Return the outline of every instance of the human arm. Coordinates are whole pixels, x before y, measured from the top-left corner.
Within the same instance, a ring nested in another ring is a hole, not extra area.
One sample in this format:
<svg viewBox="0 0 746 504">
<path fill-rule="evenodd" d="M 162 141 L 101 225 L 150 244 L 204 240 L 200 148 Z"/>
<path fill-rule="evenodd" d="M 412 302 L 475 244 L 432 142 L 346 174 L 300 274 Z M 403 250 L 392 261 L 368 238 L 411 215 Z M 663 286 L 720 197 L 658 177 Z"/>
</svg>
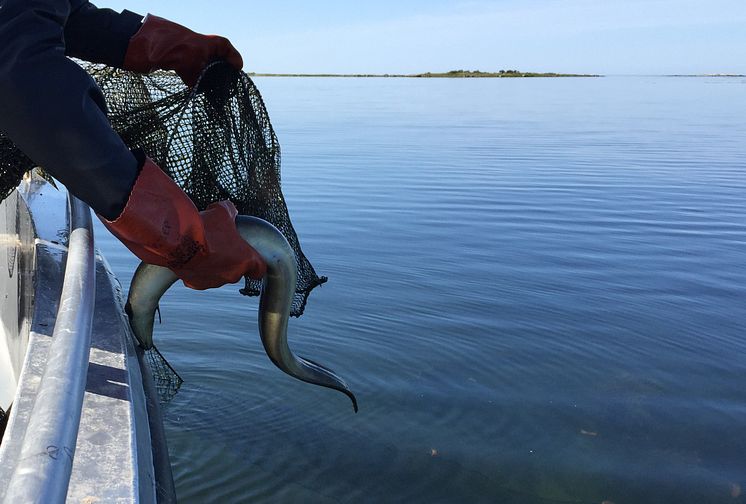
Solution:
<svg viewBox="0 0 746 504">
<path fill-rule="evenodd" d="M 71 11 L 64 27 L 65 55 L 96 63 L 100 63 L 119 68 L 123 68 L 123 64 L 130 40 L 142 27 L 143 16 L 127 10 L 120 13 L 108 8 L 99 8 L 87 1 L 76 0 L 71 3 Z"/>
</svg>

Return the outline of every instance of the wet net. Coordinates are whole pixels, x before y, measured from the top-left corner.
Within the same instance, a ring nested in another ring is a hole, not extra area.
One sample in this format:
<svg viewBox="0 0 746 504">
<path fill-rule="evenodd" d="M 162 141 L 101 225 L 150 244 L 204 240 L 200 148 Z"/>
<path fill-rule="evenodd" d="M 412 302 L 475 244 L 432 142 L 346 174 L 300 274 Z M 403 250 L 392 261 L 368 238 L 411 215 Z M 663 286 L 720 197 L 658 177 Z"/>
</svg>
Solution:
<svg viewBox="0 0 746 504">
<path fill-rule="evenodd" d="M 0 406 L 0 440 L 2 440 L 7 424 L 8 416 L 9 412 L 4 411 Z"/>
<path fill-rule="evenodd" d="M 183 383 L 183 379 L 181 377 L 160 352 L 157 348 L 154 346 L 143 352 L 143 358 L 150 371 L 158 398 L 159 403 L 163 405 L 167 404 L 175 397 Z"/>
<path fill-rule="evenodd" d="M 270 222 L 281 231 L 295 252 L 298 275 L 296 291 L 291 309 L 291 316 L 302 316 L 310 292 L 328 279 L 319 276 L 303 253 L 291 222 L 281 188 L 280 164 L 281 160 L 280 147 L 259 91 L 248 75 L 223 63 L 215 63 L 206 68 L 195 88 L 187 88 L 175 73 L 165 72 L 142 75 L 101 65 L 80 63 L 97 82 L 106 97 L 111 125 L 131 149 L 140 148 L 163 169 L 192 200 L 200 211 L 212 203 L 227 199 L 233 202 L 240 214 L 256 216 Z M 4 198 L 17 186 L 25 172 L 35 165 L 0 132 L 0 199 Z M 260 294 L 261 282 L 246 277 L 242 294 L 252 296 Z"/>
<path fill-rule="evenodd" d="M 19 184 L 24 174 L 34 168 L 34 163 L 18 149 L 15 146 L 11 140 L 0 131 L 0 201 L 4 200 Z"/>
<path fill-rule="evenodd" d="M 282 232 L 294 250 L 298 268 L 298 282 L 290 314 L 297 317 L 303 313 L 309 293 L 327 278 L 318 276 L 303 253 L 291 222 L 281 188 L 280 164 L 281 160 L 280 147 L 259 91 L 248 75 L 223 63 L 214 63 L 204 71 L 198 84 L 193 88 L 186 87 L 177 75 L 166 72 L 142 75 L 99 65 L 85 65 L 86 69 L 95 79 L 106 96 L 111 124 L 130 148 L 141 148 L 182 188 L 200 210 L 217 201 L 228 199 L 234 203 L 240 214 L 256 216 L 270 222 Z M 261 282 L 246 278 L 241 294 L 258 296 Z"/>
</svg>

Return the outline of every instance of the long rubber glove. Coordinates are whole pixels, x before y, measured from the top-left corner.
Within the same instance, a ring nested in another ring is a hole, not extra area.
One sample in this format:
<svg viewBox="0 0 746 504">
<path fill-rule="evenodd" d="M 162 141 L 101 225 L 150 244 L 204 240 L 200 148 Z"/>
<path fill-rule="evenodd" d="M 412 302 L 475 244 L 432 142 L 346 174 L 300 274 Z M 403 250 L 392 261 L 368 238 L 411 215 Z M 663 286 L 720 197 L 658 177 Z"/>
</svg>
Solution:
<svg viewBox="0 0 746 504">
<path fill-rule="evenodd" d="M 235 227 L 236 207 L 229 201 L 215 202 L 202 212 L 198 212 L 192 201 L 152 160 L 146 159 L 124 210 L 115 221 L 101 219 L 109 230 L 137 256 L 147 263 L 170 268 L 188 287 L 199 290 L 222 286 L 227 283 L 235 283 L 245 275 L 255 279 L 261 279 L 266 271 L 266 265 L 258 253 L 241 238 Z"/>
<path fill-rule="evenodd" d="M 153 15 L 147 15 L 139 31 L 131 38 L 125 56 L 123 69 L 143 73 L 148 73 L 158 69 L 165 70 L 174 70 L 189 87 L 194 86 L 204 68 L 210 63 L 217 60 L 224 60 L 239 70 L 244 66 L 241 56 L 228 39 L 219 36 L 199 34 L 181 25 Z"/>
</svg>

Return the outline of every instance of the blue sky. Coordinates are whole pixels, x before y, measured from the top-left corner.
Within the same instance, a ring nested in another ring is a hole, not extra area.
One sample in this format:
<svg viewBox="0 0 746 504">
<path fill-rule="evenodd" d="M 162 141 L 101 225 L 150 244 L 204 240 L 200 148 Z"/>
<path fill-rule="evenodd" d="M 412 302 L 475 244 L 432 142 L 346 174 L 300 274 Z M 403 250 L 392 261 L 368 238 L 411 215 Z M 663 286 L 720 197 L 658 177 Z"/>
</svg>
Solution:
<svg viewBox="0 0 746 504">
<path fill-rule="evenodd" d="M 383 0 L 359 2 L 337 0 L 315 1 L 287 0 L 244 1 L 230 0 L 162 0 L 158 1 L 94 0 L 95 5 L 121 10 L 125 8 L 143 14 L 149 12 L 182 23 L 197 31 L 226 35 L 244 56 L 246 71 L 271 72 L 400 73 L 465 69 L 495 70 L 512 68 L 528 71 L 587 72 L 609 74 L 746 73 L 746 0 L 495 0 L 491 1 L 431 0 Z"/>
</svg>

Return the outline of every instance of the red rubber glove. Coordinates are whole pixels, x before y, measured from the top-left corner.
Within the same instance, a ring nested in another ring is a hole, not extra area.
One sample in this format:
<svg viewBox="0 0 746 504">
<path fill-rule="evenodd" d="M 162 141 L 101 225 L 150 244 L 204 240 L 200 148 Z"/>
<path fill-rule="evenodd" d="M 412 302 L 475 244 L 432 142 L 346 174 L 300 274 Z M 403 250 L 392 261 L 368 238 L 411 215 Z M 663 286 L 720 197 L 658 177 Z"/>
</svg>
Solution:
<svg viewBox="0 0 746 504">
<path fill-rule="evenodd" d="M 224 60 L 237 69 L 242 69 L 243 61 L 239 53 L 225 37 L 199 34 L 181 25 L 153 15 L 147 15 L 141 28 L 130 40 L 123 64 L 123 69 L 143 73 L 149 73 L 155 70 L 174 70 L 189 87 L 194 86 L 203 69 L 210 63 L 217 60 Z"/>
<path fill-rule="evenodd" d="M 266 272 L 266 265 L 260 256 L 239 234 L 235 226 L 236 208 L 229 200 L 211 204 L 205 211 L 198 212 L 192 201 L 152 160 L 147 159 L 137 179 L 125 208 L 116 220 L 110 221 L 100 217 L 107 228 L 131 251 L 142 260 L 151 264 L 168 267 L 190 288 L 200 290 L 221 286 L 227 283 L 235 283 L 245 275 L 260 280 Z"/>
</svg>

